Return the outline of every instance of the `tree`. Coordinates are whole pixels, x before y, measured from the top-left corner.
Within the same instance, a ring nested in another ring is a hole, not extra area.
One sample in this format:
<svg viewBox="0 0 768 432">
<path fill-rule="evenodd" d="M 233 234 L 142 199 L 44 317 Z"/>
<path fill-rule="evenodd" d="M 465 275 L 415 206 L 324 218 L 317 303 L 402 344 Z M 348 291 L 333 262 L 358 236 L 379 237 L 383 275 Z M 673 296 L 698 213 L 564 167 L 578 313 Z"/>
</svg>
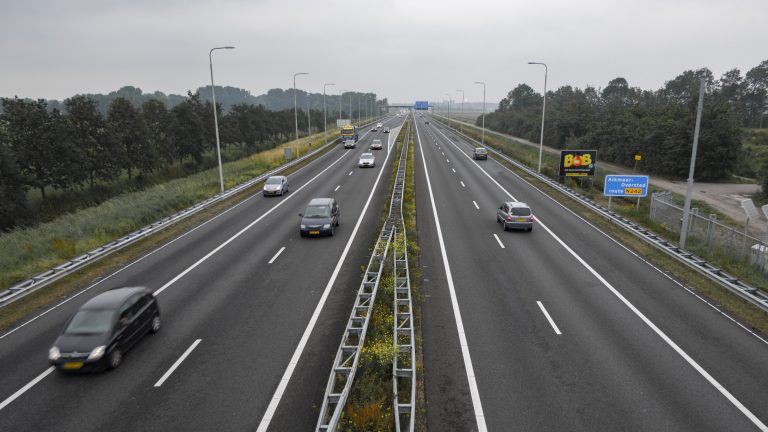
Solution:
<svg viewBox="0 0 768 432">
<path fill-rule="evenodd" d="M 171 111 L 173 117 L 171 127 L 171 134 L 176 146 L 179 150 L 178 154 L 181 161 L 185 157 L 190 156 L 198 165 L 202 163 L 204 150 L 204 136 L 202 122 L 195 108 L 195 104 L 199 104 L 199 98 L 195 103 L 195 96 L 190 92 L 186 101 L 174 107 Z"/>
<path fill-rule="evenodd" d="M 148 100 L 142 104 L 141 111 L 141 116 L 146 129 L 146 135 L 147 145 L 154 149 L 159 159 L 158 164 L 163 161 L 168 164 L 172 163 L 180 154 L 179 150 L 172 139 L 170 127 L 172 118 L 165 105 L 161 100 Z"/>
<path fill-rule="evenodd" d="M 69 124 L 71 128 L 70 135 L 73 144 L 80 158 L 77 164 L 81 170 L 83 179 L 87 179 L 90 187 L 93 187 L 96 179 L 107 181 L 114 179 L 119 172 L 119 162 L 117 158 L 118 154 L 112 146 L 112 141 L 107 138 L 104 120 L 98 109 L 98 104 L 95 100 L 85 96 L 75 96 L 64 101 L 69 118 Z"/>
<path fill-rule="evenodd" d="M 12 150 L 10 146 L 10 138 L 8 134 L 7 126 L 4 122 L 0 121 L 0 203 L 0 231 L 8 231 L 18 226 L 24 226 L 33 224 L 33 214 L 29 208 L 27 201 L 25 184 Z"/>
<path fill-rule="evenodd" d="M 132 179 L 132 172 L 135 167 L 143 172 L 152 171 L 156 162 L 156 149 L 148 145 L 146 138 L 146 129 L 138 110 L 134 107 L 128 99 L 118 97 L 112 101 L 108 110 L 107 123 L 109 138 L 114 144 L 119 154 L 120 166 L 127 171 L 128 179 Z"/>
</svg>

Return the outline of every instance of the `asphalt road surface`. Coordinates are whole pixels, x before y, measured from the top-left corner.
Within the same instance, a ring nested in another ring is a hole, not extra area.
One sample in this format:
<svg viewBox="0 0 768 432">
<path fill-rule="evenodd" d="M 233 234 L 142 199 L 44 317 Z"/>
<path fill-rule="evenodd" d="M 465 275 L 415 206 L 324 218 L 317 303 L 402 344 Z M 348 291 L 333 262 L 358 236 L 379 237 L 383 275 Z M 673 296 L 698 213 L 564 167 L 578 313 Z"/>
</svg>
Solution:
<svg viewBox="0 0 768 432">
<path fill-rule="evenodd" d="M 474 161 L 470 158 L 472 146 L 436 121 L 417 115 L 415 150 L 418 227 L 423 279 L 423 346 L 428 430 L 554 431 L 747 431 L 764 429 L 768 416 L 767 342 L 596 229 L 495 161 Z M 532 232 L 504 232 L 494 213 L 502 201 L 523 201 L 531 205 L 537 221 Z"/>
<path fill-rule="evenodd" d="M 363 129 L 356 149 L 344 150 L 340 144 L 317 160 L 288 177 L 292 191 L 284 197 L 262 197 L 260 192 L 93 286 L 87 287 L 78 295 L 0 337 L 0 431 L 93 431 L 312 430 L 315 425 L 326 380 L 360 281 L 360 266 L 366 263 L 374 239 L 395 152 L 376 151 L 377 167 L 360 170 L 356 162 L 376 134 Z M 128 353 L 119 369 L 92 375 L 65 375 L 52 370 L 47 363 L 47 351 L 69 317 L 87 300 L 106 289 L 143 284 L 156 292 L 164 325 L 158 334 L 146 337 Z M 340 204 L 341 224 L 331 238 L 300 238 L 298 214 L 313 197 L 335 197 Z M 398 127 L 404 119 L 392 116 L 383 122 L 385 127 Z M 377 134 L 385 142 L 397 134 Z"/>
</svg>

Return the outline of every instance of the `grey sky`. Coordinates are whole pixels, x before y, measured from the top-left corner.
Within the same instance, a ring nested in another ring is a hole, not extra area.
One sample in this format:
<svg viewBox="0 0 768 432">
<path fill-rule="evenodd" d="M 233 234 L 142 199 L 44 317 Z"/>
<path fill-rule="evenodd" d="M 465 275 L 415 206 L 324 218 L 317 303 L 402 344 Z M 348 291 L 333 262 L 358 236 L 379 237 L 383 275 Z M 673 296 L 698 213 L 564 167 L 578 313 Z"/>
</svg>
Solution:
<svg viewBox="0 0 768 432">
<path fill-rule="evenodd" d="M 768 57 L 765 47 L 768 40 L 768 0 L 547 0 L 531 1 L 509 0 L 386 0 L 382 1 L 310 0 L 217 1 L 183 0 L 0 0 L 0 96 L 62 99 L 77 93 L 105 93 L 130 84 L 149 92 L 180 93 L 209 83 L 207 51 L 214 46 L 235 45 L 237 50 L 214 52 L 216 83 L 244 88 L 257 95 L 273 87 L 290 88 L 294 71 L 312 73 L 297 80 L 299 88 L 320 93 L 324 82 L 337 83 L 329 91 L 349 90 L 372 91 L 393 101 L 431 100 L 461 97 L 455 89 L 465 89 L 467 100 L 481 101 L 482 89 L 473 81 L 487 81 L 487 100 L 496 102 L 521 81 L 541 91 L 544 68 L 525 64 L 531 60 L 549 63 L 549 89 L 568 84 L 604 86 L 611 79 L 622 75 L 634 86 L 655 89 L 685 70 L 708 66 L 717 77 L 734 66 L 745 72 Z"/>
</svg>

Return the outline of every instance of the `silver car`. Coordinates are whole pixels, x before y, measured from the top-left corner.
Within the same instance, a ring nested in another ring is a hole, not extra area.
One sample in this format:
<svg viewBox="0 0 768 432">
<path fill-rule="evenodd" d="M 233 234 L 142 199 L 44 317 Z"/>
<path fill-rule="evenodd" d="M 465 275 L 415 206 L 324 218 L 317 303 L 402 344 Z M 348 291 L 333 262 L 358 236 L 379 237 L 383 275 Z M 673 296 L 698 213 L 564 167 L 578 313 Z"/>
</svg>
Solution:
<svg viewBox="0 0 768 432">
<path fill-rule="evenodd" d="M 380 150 L 383 148 L 382 141 L 379 139 L 373 139 L 370 149 L 373 150 Z"/>
<path fill-rule="evenodd" d="M 289 186 L 287 177 L 283 176 L 270 176 L 266 181 L 263 187 L 263 195 L 266 196 L 273 195 L 277 195 L 281 196 L 289 192 Z"/>
<path fill-rule="evenodd" d="M 375 158 L 373 154 L 371 153 L 363 153 L 360 157 L 359 159 L 358 166 L 362 168 L 363 167 L 374 167 L 375 165 Z"/>
<path fill-rule="evenodd" d="M 497 222 L 502 223 L 504 230 L 511 229 L 523 229 L 530 232 L 533 228 L 534 217 L 530 208 L 526 203 L 518 202 L 504 202 L 497 210 Z"/>
</svg>

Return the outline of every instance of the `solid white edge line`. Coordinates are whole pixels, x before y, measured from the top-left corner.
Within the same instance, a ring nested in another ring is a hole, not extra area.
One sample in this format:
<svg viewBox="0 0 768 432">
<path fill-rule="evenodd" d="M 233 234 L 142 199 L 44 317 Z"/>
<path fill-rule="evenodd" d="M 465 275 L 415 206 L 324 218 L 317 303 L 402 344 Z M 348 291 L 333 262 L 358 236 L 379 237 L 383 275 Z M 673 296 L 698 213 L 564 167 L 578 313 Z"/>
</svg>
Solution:
<svg viewBox="0 0 768 432">
<path fill-rule="evenodd" d="M 726 389 L 713 377 L 649 319 L 620 293 L 605 279 L 564 242 L 542 222 L 540 218 L 537 218 L 538 224 L 548 232 L 552 237 L 556 241 L 585 268 L 607 288 L 623 303 L 666 343 L 692 367 L 714 387 L 754 424 L 762 431 L 768 432 L 768 427 Z M 518 200 L 513 196 L 494 179 L 482 168 L 453 143 L 454 146 L 471 161 L 493 182 L 512 199 L 516 201 Z"/>
<path fill-rule="evenodd" d="M 4 409 L 4 408 L 15 400 L 55 370 L 55 366 L 51 366 L 39 375 L 20 389 L 0 403 L 0 410 Z"/>
<path fill-rule="evenodd" d="M 163 292 L 163 291 L 207 260 L 212 256 L 232 242 L 282 205 L 296 195 L 295 193 L 300 191 L 309 185 L 350 153 L 345 153 L 295 191 L 282 200 L 259 217 L 236 233 L 190 266 L 154 292 L 155 297 Z"/>
<path fill-rule="evenodd" d="M 544 306 L 541 301 L 537 301 L 537 304 L 557 335 L 562 335 L 562 334 L 558 327 Z"/>
<path fill-rule="evenodd" d="M 477 202 L 473 200 L 473 203 L 477 210 L 479 210 L 479 207 L 477 203 L 475 203 Z"/>
<path fill-rule="evenodd" d="M 504 244 L 503 244 L 498 236 L 494 233 L 493 235 L 500 247 L 500 248 L 505 249 L 505 248 Z"/>
<path fill-rule="evenodd" d="M 277 253 L 268 261 L 268 264 L 272 264 L 278 257 L 286 248 L 287 247 L 281 247 Z"/>
<path fill-rule="evenodd" d="M 429 192 L 433 216 L 435 220 L 436 228 L 449 291 L 456 324 L 461 349 L 471 396 L 477 425 L 479 432 L 486 432 L 487 428 L 471 358 L 461 315 L 456 294 L 441 228 L 427 167 L 423 149 L 421 144 L 417 121 L 414 122 L 417 138 L 424 168 L 426 181 Z"/>
<path fill-rule="evenodd" d="M 201 342 L 201 339 L 196 339 L 192 344 L 174 363 L 166 372 L 154 385 L 154 387 L 160 387 L 170 376 Z"/>
<path fill-rule="evenodd" d="M 387 153 L 385 160 L 380 169 L 377 178 L 349 239 L 335 268 L 324 290 L 301 338 L 294 352 L 262 418 L 256 432 L 266 432 L 276 411 L 279 404 L 311 334 L 338 275 L 354 240 L 382 175 L 387 162 L 391 153 Z"/>
</svg>

